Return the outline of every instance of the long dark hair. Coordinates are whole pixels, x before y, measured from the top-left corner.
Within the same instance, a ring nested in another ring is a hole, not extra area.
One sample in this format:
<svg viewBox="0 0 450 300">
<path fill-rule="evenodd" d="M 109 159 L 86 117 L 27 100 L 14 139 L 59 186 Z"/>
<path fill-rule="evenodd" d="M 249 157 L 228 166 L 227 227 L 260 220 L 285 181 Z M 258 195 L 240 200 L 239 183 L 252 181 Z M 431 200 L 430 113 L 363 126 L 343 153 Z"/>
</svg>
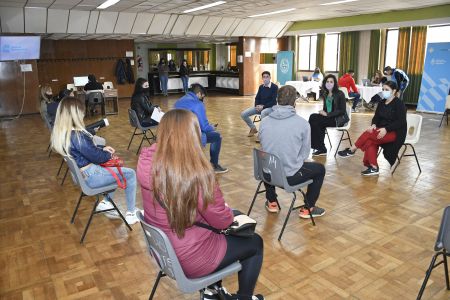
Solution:
<svg viewBox="0 0 450 300">
<path fill-rule="evenodd" d="M 147 80 L 143 78 L 138 78 L 136 81 L 134 91 L 132 96 L 134 96 L 136 95 L 144 92 L 144 88 L 143 90 L 142 86 Z"/>
<path fill-rule="evenodd" d="M 329 78 L 332 78 L 334 82 L 334 85 L 332 91 L 333 94 L 337 94 L 339 90 L 339 88 L 336 76 L 332 74 L 329 74 L 325 76 L 322 82 L 322 84 L 321 89 L 324 96 L 327 96 L 329 92 L 327 88 L 326 87 L 326 83 Z"/>
</svg>

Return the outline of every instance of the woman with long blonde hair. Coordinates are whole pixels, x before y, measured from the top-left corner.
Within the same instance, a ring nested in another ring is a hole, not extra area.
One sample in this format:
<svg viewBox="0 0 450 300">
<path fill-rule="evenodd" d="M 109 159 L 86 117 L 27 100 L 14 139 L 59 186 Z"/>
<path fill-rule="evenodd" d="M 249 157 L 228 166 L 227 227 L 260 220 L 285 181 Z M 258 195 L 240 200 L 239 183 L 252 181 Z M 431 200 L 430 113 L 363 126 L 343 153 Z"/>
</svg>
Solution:
<svg viewBox="0 0 450 300">
<path fill-rule="evenodd" d="M 239 289 L 236 295 L 228 294 L 224 288 L 212 289 L 206 289 L 205 299 L 216 299 L 218 291 L 227 299 L 247 299 L 252 300 L 265 299 L 260 295 L 253 295 L 254 290 L 263 260 L 263 242 L 260 236 L 256 234 L 251 238 L 234 237 L 222 235 L 195 225 L 194 223 L 199 222 L 207 224 L 217 229 L 226 229 L 233 221 L 233 212 L 225 203 L 221 190 L 215 178 L 213 167 L 203 152 L 201 141 L 201 132 L 197 118 L 191 111 L 175 109 L 166 113 L 159 124 L 157 133 L 158 141 L 150 147 L 144 148 L 139 158 L 137 170 L 138 178 L 141 188 L 146 222 L 163 230 L 169 238 L 174 248 L 186 276 L 193 278 L 201 277 L 221 269 L 239 260 L 242 265 L 242 269 L 239 273 Z"/>
<path fill-rule="evenodd" d="M 96 146 L 93 141 L 93 135 L 86 130 L 83 119 L 85 114 L 85 105 L 78 99 L 70 96 L 62 99 L 58 107 L 56 115 L 55 124 L 52 131 L 51 142 L 53 149 L 61 155 L 71 157 L 76 163 L 84 177 L 88 186 L 94 188 L 105 186 L 115 183 L 116 179 L 105 169 L 99 165 L 115 157 L 115 150 L 109 146 Z M 127 206 L 127 210 L 125 217 L 128 224 L 133 224 L 137 222 L 135 202 L 136 196 L 136 175 L 133 169 L 123 167 L 122 171 L 127 183 L 125 191 Z M 109 199 L 113 198 L 114 193 L 109 193 L 107 197 L 97 205 L 97 210 L 102 210 L 114 208 Z M 117 212 L 112 211 L 105 214 L 109 217 L 118 218 Z M 112 169 L 117 172 L 116 167 Z"/>
<path fill-rule="evenodd" d="M 47 118 L 47 105 L 53 102 L 53 95 L 51 86 L 47 84 L 43 85 L 42 84 L 40 91 L 40 111 L 41 115 L 44 120 Z"/>
</svg>

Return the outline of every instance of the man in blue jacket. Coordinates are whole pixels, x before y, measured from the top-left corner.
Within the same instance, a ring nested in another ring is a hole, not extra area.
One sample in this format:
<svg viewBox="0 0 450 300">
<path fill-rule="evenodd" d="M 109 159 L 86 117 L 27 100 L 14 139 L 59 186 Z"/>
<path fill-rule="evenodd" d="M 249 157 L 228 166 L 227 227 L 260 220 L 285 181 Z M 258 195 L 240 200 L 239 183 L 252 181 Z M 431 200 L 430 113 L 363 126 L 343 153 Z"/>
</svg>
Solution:
<svg viewBox="0 0 450 300">
<path fill-rule="evenodd" d="M 210 142 L 210 161 L 213 166 L 215 173 L 224 173 L 229 170 L 219 165 L 219 157 L 221 146 L 222 137 L 208 121 L 203 100 L 206 95 L 206 91 L 204 87 L 197 83 L 192 84 L 189 92 L 175 103 L 175 108 L 188 110 L 192 112 L 197 116 L 202 134 L 202 144 L 205 145 Z"/>
<path fill-rule="evenodd" d="M 255 105 L 245 110 L 241 113 L 241 117 L 247 124 L 250 130 L 248 137 L 252 137 L 258 132 L 255 125 L 249 117 L 260 113 L 261 119 L 268 115 L 272 112 L 272 106 L 277 105 L 277 96 L 278 86 L 271 82 L 271 76 L 269 71 L 263 71 L 262 76 L 263 84 L 259 88 L 255 98 Z"/>
</svg>

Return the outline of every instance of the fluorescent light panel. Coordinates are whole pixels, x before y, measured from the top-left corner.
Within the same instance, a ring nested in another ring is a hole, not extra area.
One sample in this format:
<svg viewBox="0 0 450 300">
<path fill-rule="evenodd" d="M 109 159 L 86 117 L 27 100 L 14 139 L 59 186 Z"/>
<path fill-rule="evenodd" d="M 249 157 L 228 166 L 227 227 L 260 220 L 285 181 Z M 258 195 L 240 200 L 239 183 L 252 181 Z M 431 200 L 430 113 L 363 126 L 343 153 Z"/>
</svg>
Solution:
<svg viewBox="0 0 450 300">
<path fill-rule="evenodd" d="M 182 12 L 184 13 L 188 13 L 205 9 L 219 5 L 226 3 L 226 1 L 217 1 L 206 5 L 191 9 Z"/>
<path fill-rule="evenodd" d="M 295 8 L 289 8 L 291 9 L 287 9 L 275 11 L 261 14 L 253 15 L 249 16 L 249 18 L 265 16 L 270 15 L 283 13 L 288 12 L 295 10 L 297 9 Z"/>
<path fill-rule="evenodd" d="M 360 1 L 358 0 L 339 0 L 341 1 L 337 1 L 325 3 L 320 4 L 321 6 L 334 5 L 345 3 L 352 2 Z"/>
<path fill-rule="evenodd" d="M 99 9 L 105 9 L 119 2 L 121 0 L 108 0 L 106 1 L 96 8 Z"/>
</svg>

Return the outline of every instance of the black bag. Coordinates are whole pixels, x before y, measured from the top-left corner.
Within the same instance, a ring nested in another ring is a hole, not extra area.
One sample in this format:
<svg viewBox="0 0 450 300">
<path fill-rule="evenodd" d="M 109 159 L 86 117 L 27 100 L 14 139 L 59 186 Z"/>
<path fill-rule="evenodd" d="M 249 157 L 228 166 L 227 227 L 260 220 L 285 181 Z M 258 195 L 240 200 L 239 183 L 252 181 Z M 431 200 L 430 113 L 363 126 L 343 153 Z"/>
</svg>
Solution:
<svg viewBox="0 0 450 300">
<path fill-rule="evenodd" d="M 256 226 L 256 221 L 239 211 L 233 209 L 234 216 L 234 220 L 232 224 L 228 228 L 221 230 L 213 227 L 207 224 L 199 222 L 195 222 L 194 225 L 204 228 L 219 234 L 241 237 L 251 237 L 254 235 Z"/>
<path fill-rule="evenodd" d="M 345 114 L 336 117 L 335 119 L 336 123 L 336 127 L 342 127 L 348 123 L 350 119 L 349 118 L 347 114 L 347 112 L 343 113 Z"/>
</svg>

